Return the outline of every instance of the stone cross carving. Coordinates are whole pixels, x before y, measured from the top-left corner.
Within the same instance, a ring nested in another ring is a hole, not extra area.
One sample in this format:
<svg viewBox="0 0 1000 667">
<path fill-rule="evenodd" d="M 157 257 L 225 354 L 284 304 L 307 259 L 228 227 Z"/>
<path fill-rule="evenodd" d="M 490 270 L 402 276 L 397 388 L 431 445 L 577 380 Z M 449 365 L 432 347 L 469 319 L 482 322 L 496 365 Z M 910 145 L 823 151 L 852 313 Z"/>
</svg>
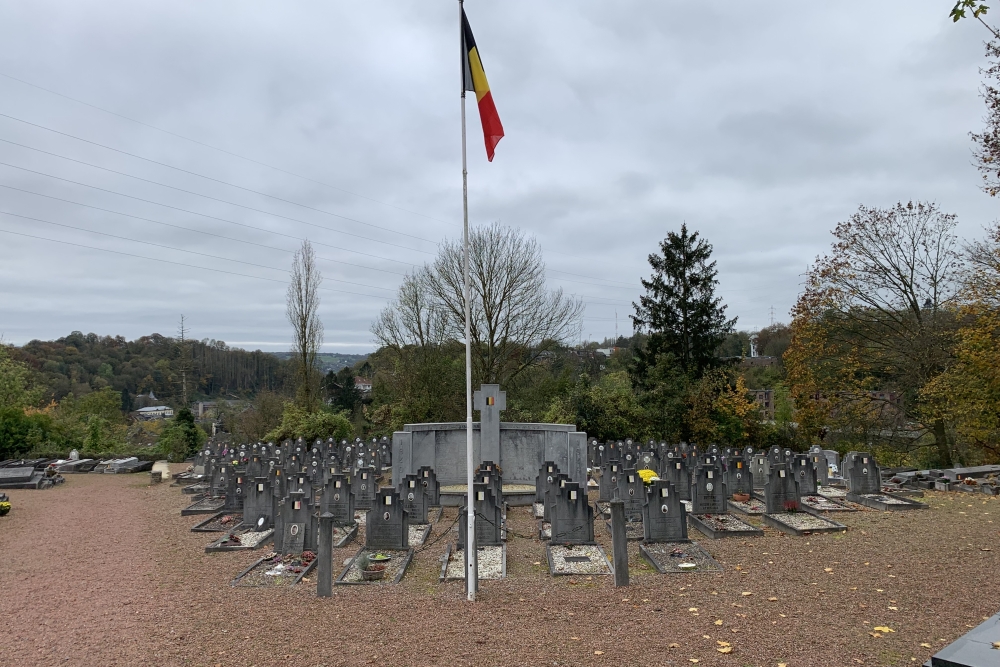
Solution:
<svg viewBox="0 0 1000 667">
<path fill-rule="evenodd" d="M 481 459 L 500 462 L 500 411 L 506 409 L 506 392 L 500 390 L 500 386 L 495 384 L 484 384 L 474 394 L 474 409 L 480 411 Z"/>
</svg>

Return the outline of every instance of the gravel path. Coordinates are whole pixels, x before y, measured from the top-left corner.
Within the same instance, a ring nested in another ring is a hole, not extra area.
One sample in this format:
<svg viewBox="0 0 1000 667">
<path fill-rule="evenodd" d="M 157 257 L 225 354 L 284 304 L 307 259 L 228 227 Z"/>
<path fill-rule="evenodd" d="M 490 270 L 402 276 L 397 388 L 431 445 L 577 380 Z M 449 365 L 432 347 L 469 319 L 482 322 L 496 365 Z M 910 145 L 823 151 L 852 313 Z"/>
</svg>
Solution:
<svg viewBox="0 0 1000 667">
<path fill-rule="evenodd" d="M 956 493 L 927 492 L 928 510 L 885 513 L 866 509 L 836 517 L 851 528 L 847 533 L 794 538 L 765 527 L 763 538 L 714 540 L 690 533 L 724 568 L 723 573 L 659 575 L 638 556 L 638 544 L 629 544 L 632 587 L 615 590 L 611 576 L 549 577 L 544 542 L 521 538 L 536 527 L 529 507 L 511 509 L 506 579 L 482 583 L 479 604 L 465 604 L 461 581 L 439 584 L 441 541 L 418 553 L 399 586 L 335 587 L 333 598 L 316 599 L 314 573 L 298 586 L 280 589 L 231 588 L 228 581 L 260 556 L 259 552 L 204 554 L 205 535 L 190 532 L 193 518 L 178 515 L 188 498 L 166 484 L 148 487 L 148 475 L 72 475 L 65 484 L 43 491 L 10 491 L 14 510 L 0 521 L 0 619 L 0 665 L 240 665 L 305 667 L 351 665 L 686 665 L 740 667 L 878 665 L 888 667 L 917 664 L 1000 608 L 1000 533 L 1000 500 Z M 334 551 L 335 574 L 358 547 L 350 545 Z M 896 631 L 872 638 L 873 627 L 885 625 Z M 611 555 L 607 531 L 597 531 L 598 540 Z M 717 653 L 718 640 L 732 644 L 732 654 Z M 456 509 L 447 507 L 443 521 L 452 524 Z"/>
</svg>

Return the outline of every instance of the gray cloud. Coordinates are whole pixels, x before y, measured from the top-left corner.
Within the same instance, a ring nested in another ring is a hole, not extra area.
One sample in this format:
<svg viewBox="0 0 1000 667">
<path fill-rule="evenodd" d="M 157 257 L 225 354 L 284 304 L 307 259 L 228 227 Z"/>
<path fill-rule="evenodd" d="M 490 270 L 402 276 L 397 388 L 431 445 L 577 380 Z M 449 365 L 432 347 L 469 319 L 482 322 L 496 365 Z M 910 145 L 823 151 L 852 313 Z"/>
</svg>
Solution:
<svg viewBox="0 0 1000 667">
<path fill-rule="evenodd" d="M 173 332 L 180 313 L 187 314 L 193 335 L 264 349 L 285 349 L 290 338 L 284 318 L 283 283 L 299 237 L 314 240 L 327 280 L 322 309 L 330 349 L 370 350 L 369 324 L 409 268 L 432 259 L 437 242 L 461 233 L 456 2 L 151 2 L 42 0 L 0 5 L 0 72 L 330 185 L 299 179 L 0 77 L 0 112 L 207 176 L 385 228 L 379 229 L 212 182 L 0 117 L 2 139 L 263 211 L 249 210 L 0 142 L 0 173 L 0 184 L 39 194 L 0 188 L 0 210 L 92 231 L 87 232 L 0 214 L 0 230 L 59 240 L 62 244 L 0 232 L 0 331 L 8 342 L 57 337 L 75 329 L 128 336 Z M 659 3 L 579 1 L 470 3 L 468 7 L 506 133 L 493 164 L 486 163 L 474 103 L 469 108 L 470 209 L 474 225 L 500 219 L 536 235 L 545 250 L 552 285 L 587 297 L 585 337 L 601 337 L 630 329 L 627 316 L 656 243 L 684 221 L 715 245 L 723 297 L 744 328 L 767 325 L 771 305 L 785 319 L 808 263 L 830 245 L 829 230 L 861 204 L 884 205 L 913 198 L 934 200 L 960 217 L 962 234 L 972 237 L 995 216 L 996 203 L 978 191 L 967 133 L 980 127 L 983 110 L 978 94 L 984 30 L 970 21 L 953 26 L 940 2 L 749 3 L 716 7 L 669 1 Z M 158 224 L 40 196 L 46 195 L 167 223 Z M 145 245 L 90 233 L 100 232 L 175 248 Z"/>
</svg>

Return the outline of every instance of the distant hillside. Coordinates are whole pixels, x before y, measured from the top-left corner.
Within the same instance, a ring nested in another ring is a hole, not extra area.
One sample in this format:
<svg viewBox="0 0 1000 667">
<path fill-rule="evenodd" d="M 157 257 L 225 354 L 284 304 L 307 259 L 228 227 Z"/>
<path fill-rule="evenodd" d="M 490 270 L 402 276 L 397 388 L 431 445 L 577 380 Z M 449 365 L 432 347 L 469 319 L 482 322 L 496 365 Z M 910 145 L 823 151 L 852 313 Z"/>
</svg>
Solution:
<svg viewBox="0 0 1000 667">
<path fill-rule="evenodd" d="M 370 355 L 366 354 L 321 353 L 317 355 L 319 363 L 324 373 L 331 371 L 335 372 L 347 367 L 351 367 L 368 359 Z M 273 355 L 284 361 L 290 360 L 292 356 L 292 352 L 274 352 Z"/>
</svg>

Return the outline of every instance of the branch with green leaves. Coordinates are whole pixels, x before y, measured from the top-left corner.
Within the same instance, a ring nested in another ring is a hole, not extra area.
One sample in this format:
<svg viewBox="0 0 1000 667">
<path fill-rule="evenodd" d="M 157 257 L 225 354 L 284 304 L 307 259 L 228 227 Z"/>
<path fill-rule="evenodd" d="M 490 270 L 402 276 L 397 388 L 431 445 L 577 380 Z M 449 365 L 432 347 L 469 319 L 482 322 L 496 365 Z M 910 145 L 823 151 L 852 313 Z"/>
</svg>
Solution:
<svg viewBox="0 0 1000 667">
<path fill-rule="evenodd" d="M 1000 39 L 1000 32 L 985 22 L 982 17 L 987 13 L 989 8 L 985 3 L 974 0 L 957 0 L 950 13 L 953 22 L 957 22 L 962 19 L 971 17 L 976 19 L 986 27 L 991 32 L 994 37 Z"/>
</svg>

